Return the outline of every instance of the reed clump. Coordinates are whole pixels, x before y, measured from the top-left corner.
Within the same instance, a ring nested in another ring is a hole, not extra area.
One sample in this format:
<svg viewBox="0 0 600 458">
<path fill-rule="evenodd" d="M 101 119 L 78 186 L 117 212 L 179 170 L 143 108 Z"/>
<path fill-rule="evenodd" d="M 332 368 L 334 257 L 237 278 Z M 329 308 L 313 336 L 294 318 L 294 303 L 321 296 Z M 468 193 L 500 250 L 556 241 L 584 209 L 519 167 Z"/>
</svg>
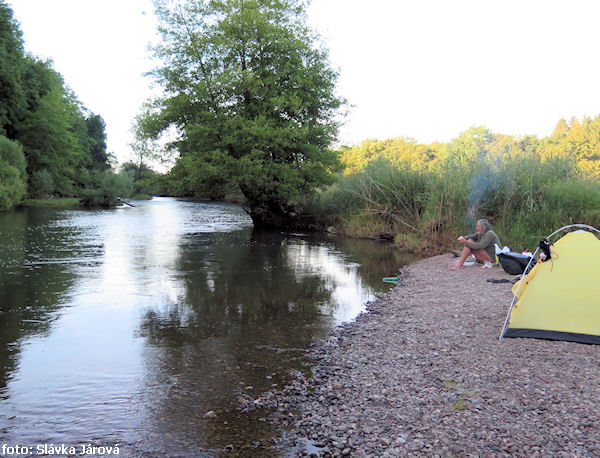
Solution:
<svg viewBox="0 0 600 458">
<path fill-rule="evenodd" d="M 402 248 L 412 251 L 426 253 L 440 252 L 452 246 L 457 236 L 473 230 L 477 219 L 488 218 L 503 243 L 516 250 L 535 248 L 540 238 L 567 224 L 580 223 L 600 227 L 600 179 L 582 166 L 576 155 L 547 148 L 548 142 L 532 137 L 520 139 L 492 134 L 484 128 L 473 128 L 451 142 L 438 148 L 435 156 L 429 155 L 427 161 L 408 161 L 382 156 L 371 159 L 359 169 L 340 177 L 334 185 L 322 191 L 305 205 L 323 223 L 351 236 L 392 239 Z"/>
</svg>

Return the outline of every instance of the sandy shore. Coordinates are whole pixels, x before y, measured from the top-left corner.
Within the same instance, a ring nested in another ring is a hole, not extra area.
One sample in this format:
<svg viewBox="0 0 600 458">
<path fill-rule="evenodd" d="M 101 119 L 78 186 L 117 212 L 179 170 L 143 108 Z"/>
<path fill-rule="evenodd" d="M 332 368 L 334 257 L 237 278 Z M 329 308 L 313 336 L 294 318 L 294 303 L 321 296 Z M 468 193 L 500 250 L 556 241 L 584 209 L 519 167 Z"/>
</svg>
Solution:
<svg viewBox="0 0 600 458">
<path fill-rule="evenodd" d="M 273 420 L 292 430 L 293 441 L 298 443 L 295 454 L 323 456 L 420 456 L 424 455 L 545 456 L 600 456 L 600 346 L 529 339 L 498 339 L 512 296 L 509 283 L 490 283 L 488 279 L 514 279 L 499 268 L 485 269 L 473 267 L 457 272 L 446 269 L 453 260 L 450 254 L 417 262 L 403 269 L 401 284 L 369 305 L 369 310 L 352 323 L 337 328 L 330 338 L 314 347 L 312 377 L 306 379 L 300 374 L 281 394 L 267 393 L 256 403 L 278 407 Z"/>
</svg>

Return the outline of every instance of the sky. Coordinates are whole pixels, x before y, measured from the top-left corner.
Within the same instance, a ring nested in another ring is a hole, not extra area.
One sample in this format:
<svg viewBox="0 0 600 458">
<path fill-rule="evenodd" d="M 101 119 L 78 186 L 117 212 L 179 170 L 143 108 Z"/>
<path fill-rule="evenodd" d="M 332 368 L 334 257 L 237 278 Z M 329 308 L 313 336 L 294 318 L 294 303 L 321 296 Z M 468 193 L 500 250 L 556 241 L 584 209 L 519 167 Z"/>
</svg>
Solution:
<svg viewBox="0 0 600 458">
<path fill-rule="evenodd" d="M 600 60 L 596 57 L 600 44 L 600 3 L 596 0 L 313 0 L 308 12 L 308 23 L 321 34 L 324 45 L 329 49 L 332 66 L 339 71 L 338 92 L 351 106 L 339 136 L 340 144 L 357 144 L 368 138 L 385 139 L 399 136 L 410 137 L 421 143 L 447 142 L 472 126 L 486 126 L 494 132 L 512 135 L 550 135 L 559 119 L 586 116 L 594 117 L 600 114 Z M 54 66 L 85 106 L 105 119 L 109 151 L 114 152 L 120 162 L 132 159 L 130 127 L 143 102 L 152 94 L 151 80 L 142 74 L 152 68 L 148 44 L 156 38 L 151 0 L 8 0 L 23 32 L 26 50 L 38 56 L 53 59 Z"/>
</svg>

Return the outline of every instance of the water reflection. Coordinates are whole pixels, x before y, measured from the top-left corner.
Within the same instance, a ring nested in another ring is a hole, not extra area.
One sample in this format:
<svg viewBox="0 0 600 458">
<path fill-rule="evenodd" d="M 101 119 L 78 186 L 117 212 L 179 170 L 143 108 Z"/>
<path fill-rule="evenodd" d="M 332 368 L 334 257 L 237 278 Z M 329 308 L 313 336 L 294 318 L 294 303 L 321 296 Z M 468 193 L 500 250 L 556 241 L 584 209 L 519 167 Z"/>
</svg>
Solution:
<svg viewBox="0 0 600 458">
<path fill-rule="evenodd" d="M 312 342 L 327 335 L 332 326 L 356 316 L 377 288 L 386 288 L 380 278 L 397 272 L 400 260 L 389 246 L 324 237 L 254 232 L 244 211 L 234 206 L 158 199 L 133 207 L 100 212 L 27 210 L 0 215 L 0 233 L 5 241 L 0 252 L 1 293 L 2 397 L 0 401 L 0 440 L 10 443 L 79 443 L 88 441 L 102 445 L 118 443 L 131 453 L 166 452 L 187 455 L 227 446 L 258 445 L 264 453 L 275 433 L 270 424 L 236 410 L 238 394 L 255 395 L 287 380 L 289 369 L 304 369 L 306 349 Z M 203 415 L 210 410 L 217 412 L 217 418 L 208 420 Z"/>
<path fill-rule="evenodd" d="M 276 434 L 257 421 L 243 420 L 245 435 L 238 429 L 239 415 L 236 411 L 237 402 L 232 393 L 236 389 L 251 395 L 255 395 L 285 381 L 290 368 L 299 368 L 306 349 L 311 342 L 326 335 L 333 324 L 356 314 L 369 297 L 354 265 L 340 266 L 342 254 L 331 244 L 312 244 L 303 238 L 270 233 L 254 233 L 248 229 L 228 234 L 191 234 L 181 239 L 177 269 L 182 294 L 169 305 L 149 308 L 142 320 L 140 332 L 155 349 L 151 354 L 153 377 L 149 386 L 160 390 L 168 379 L 172 381 L 171 390 L 160 396 L 153 395 L 153 424 L 144 430 L 169 432 L 185 445 L 202 434 L 206 444 L 218 447 L 247 442 L 249 430 L 262 430 L 263 440 Z M 208 410 L 223 410 L 218 419 L 208 422 L 202 417 Z"/>
<path fill-rule="evenodd" d="M 0 389 L 5 388 L 9 377 L 14 373 L 18 353 L 25 336 L 36 334 L 46 334 L 54 318 L 53 313 L 64 304 L 66 294 L 75 281 L 71 263 L 76 259 L 82 263 L 89 259 L 89 251 L 99 251 L 102 247 L 92 246 L 77 252 L 72 242 L 76 235 L 67 228 L 52 228 L 52 216 L 57 213 L 44 211 L 34 212 L 29 209 L 23 209 L 0 216 L 0 305 Z"/>
</svg>

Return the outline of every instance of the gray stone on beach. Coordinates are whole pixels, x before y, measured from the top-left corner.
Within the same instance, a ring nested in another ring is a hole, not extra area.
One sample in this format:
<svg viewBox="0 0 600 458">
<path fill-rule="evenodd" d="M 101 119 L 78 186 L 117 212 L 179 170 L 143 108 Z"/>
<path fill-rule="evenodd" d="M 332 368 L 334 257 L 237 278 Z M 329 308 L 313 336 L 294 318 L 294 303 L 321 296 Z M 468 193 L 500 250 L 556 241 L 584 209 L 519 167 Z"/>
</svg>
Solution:
<svg viewBox="0 0 600 458">
<path fill-rule="evenodd" d="M 320 456 L 437 456 L 600 456 L 600 417 L 597 411 L 597 388 L 600 384 L 599 346 L 531 339 L 498 339 L 512 296 L 510 283 L 489 283 L 487 279 L 513 279 L 499 268 L 483 269 L 472 267 L 459 272 L 449 271 L 446 267 L 454 261 L 446 254 L 423 260 L 403 268 L 399 285 L 366 306 L 368 310 L 351 323 L 337 327 L 329 338 L 312 348 L 309 357 L 313 359 L 312 376 L 305 380 L 298 376 L 292 390 L 275 392 L 275 405 L 280 405 L 284 414 L 272 419 L 284 428 L 289 420 L 288 411 L 298 415 L 297 429 L 288 434 L 307 438 L 316 435 L 327 448 L 320 449 Z"/>
</svg>

